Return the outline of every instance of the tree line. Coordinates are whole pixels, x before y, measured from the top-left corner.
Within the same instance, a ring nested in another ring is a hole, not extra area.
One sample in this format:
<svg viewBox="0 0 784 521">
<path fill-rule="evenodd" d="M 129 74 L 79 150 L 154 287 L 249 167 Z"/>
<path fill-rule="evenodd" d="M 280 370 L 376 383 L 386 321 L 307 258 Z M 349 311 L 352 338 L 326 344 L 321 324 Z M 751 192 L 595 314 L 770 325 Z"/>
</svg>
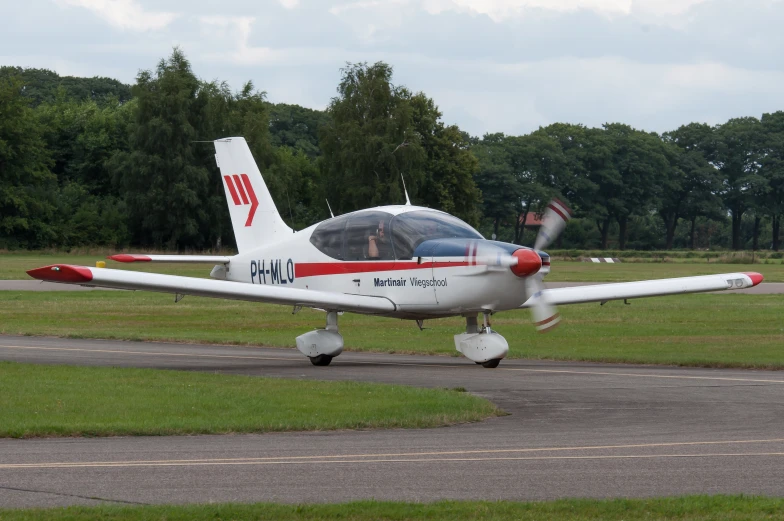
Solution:
<svg viewBox="0 0 784 521">
<path fill-rule="evenodd" d="M 781 217 L 784 212 L 784 112 L 734 119 L 716 126 L 693 122 L 661 135 L 614 122 L 595 128 L 559 122 L 518 137 L 496 133 L 474 138 L 455 125 L 446 125 L 433 98 L 393 83 L 392 67 L 384 62 L 345 65 L 336 94 L 325 111 L 269 102 L 249 81 L 236 93 L 223 82 L 199 80 L 181 49 L 176 49 L 152 70 L 141 71 L 131 87 L 109 78 L 65 78 L 46 70 L 0 67 L 0 248 L 71 248 L 79 246 L 138 247 L 183 251 L 233 247 L 233 234 L 211 140 L 232 135 L 245 136 L 283 218 L 297 230 L 329 217 L 328 201 L 336 215 L 375 205 L 403 203 L 403 178 L 413 204 L 445 210 L 478 227 L 488 238 L 530 245 L 536 232 L 525 224 L 555 196 L 572 206 L 576 217 L 556 246 L 566 248 L 670 249 L 685 248 L 779 249 Z"/>
</svg>

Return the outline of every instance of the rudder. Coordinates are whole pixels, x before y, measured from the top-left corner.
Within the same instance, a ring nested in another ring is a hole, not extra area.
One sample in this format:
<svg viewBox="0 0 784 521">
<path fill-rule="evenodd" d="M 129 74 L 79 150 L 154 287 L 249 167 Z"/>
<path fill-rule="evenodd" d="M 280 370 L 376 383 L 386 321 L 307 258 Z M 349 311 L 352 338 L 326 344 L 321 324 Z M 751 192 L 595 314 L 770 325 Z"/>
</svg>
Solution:
<svg viewBox="0 0 784 521">
<path fill-rule="evenodd" d="M 287 225 L 278 212 L 245 139 L 241 136 L 215 140 L 216 160 L 222 176 L 224 189 L 228 204 L 237 246 L 240 252 L 251 250 L 265 244 L 277 242 L 293 234 L 293 230 Z"/>
</svg>

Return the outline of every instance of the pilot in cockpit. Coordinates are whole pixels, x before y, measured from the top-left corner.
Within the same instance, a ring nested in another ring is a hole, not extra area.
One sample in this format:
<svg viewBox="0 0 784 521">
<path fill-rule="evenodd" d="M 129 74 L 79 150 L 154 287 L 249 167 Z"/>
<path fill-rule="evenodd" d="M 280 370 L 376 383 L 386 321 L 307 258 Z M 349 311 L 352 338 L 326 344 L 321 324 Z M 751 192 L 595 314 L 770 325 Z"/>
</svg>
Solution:
<svg viewBox="0 0 784 521">
<path fill-rule="evenodd" d="M 377 260 L 392 259 L 392 254 L 391 245 L 388 237 L 385 232 L 385 221 L 380 221 L 376 230 L 372 231 L 368 238 L 368 258 Z"/>
</svg>

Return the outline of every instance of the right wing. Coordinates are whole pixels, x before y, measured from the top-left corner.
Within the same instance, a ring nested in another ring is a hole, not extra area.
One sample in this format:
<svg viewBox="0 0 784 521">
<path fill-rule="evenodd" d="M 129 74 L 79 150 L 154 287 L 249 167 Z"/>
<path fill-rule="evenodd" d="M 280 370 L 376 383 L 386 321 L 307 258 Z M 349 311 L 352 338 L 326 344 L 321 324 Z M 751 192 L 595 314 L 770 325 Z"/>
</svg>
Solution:
<svg viewBox="0 0 784 521">
<path fill-rule="evenodd" d="M 85 286 L 132 290 L 142 290 L 207 297 L 270 303 L 367 314 L 382 314 L 393 311 L 397 308 L 392 301 L 383 297 L 379 297 L 293 288 L 282 286 L 263 285 L 130 271 L 57 264 L 27 271 L 32 278 L 53 282 L 75 284 Z"/>
<path fill-rule="evenodd" d="M 231 257 L 225 256 L 184 255 L 157 255 L 135 254 L 115 254 L 106 258 L 122 263 L 143 262 L 185 263 L 198 263 L 221 264 L 230 263 Z"/>
<path fill-rule="evenodd" d="M 740 289 L 756 286 L 764 279 L 759 273 L 728 273 L 722 274 L 641 281 L 618 283 L 600 284 L 562 288 L 548 289 L 544 290 L 547 302 L 552 305 L 572 304 L 658 296 Z M 521 307 L 531 307 L 532 297 Z"/>
</svg>

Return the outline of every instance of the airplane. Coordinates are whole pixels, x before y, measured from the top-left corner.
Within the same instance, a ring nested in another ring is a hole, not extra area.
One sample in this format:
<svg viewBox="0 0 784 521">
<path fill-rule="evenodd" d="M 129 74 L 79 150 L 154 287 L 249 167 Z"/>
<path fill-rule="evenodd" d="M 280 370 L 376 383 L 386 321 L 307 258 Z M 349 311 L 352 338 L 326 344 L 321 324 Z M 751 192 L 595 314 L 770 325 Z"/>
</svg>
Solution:
<svg viewBox="0 0 784 521">
<path fill-rule="evenodd" d="M 296 337 L 296 346 L 315 366 L 326 366 L 342 352 L 344 343 L 338 327 L 338 316 L 345 312 L 413 320 L 422 328 L 425 319 L 458 316 L 465 318 L 465 332 L 454 335 L 455 348 L 467 358 L 487 368 L 496 368 L 509 351 L 508 341 L 490 326 L 490 316 L 499 312 L 530 307 L 537 331 L 546 332 L 561 321 L 555 306 L 666 295 L 742 289 L 758 285 L 764 278 L 758 273 L 733 273 L 550 289 L 546 289 L 543 279 L 551 270 L 550 256 L 542 250 L 556 240 L 572 214 L 567 205 L 555 199 L 547 207 L 533 248 L 485 239 L 479 232 L 461 220 L 445 212 L 411 205 L 406 192 L 406 204 L 375 207 L 334 217 L 295 232 L 282 220 L 247 144 L 242 136 L 213 141 L 239 253 L 231 256 L 116 254 L 107 258 L 121 262 L 175 262 L 215 264 L 208 279 L 61 264 L 32 269 L 26 273 L 35 279 L 86 286 L 174 293 L 176 301 L 186 295 L 291 305 L 295 314 L 305 306 L 326 312 L 326 326 Z"/>
</svg>

